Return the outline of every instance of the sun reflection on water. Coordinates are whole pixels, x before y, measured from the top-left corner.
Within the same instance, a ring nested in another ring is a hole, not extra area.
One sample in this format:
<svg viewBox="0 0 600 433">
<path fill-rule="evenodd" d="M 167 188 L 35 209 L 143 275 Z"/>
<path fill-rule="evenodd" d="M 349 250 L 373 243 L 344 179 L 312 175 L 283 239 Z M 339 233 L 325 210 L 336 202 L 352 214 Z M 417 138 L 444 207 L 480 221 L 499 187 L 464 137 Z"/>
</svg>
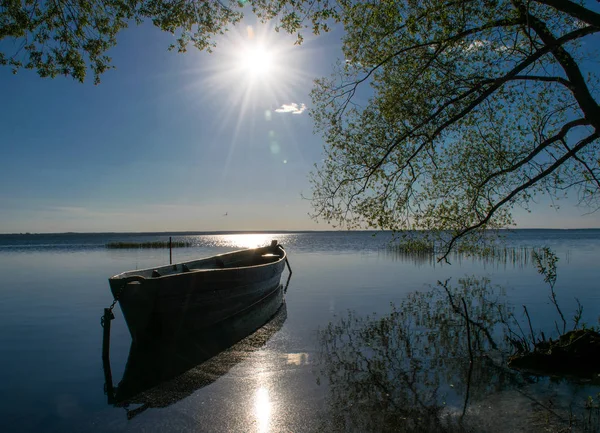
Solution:
<svg viewBox="0 0 600 433">
<path fill-rule="evenodd" d="M 231 244 L 231 246 L 241 248 L 255 248 L 268 245 L 272 239 L 277 239 L 277 235 L 269 234 L 241 234 L 239 235 L 225 235 L 224 237 L 227 242 Z"/>
<path fill-rule="evenodd" d="M 208 243 L 216 247 L 222 247 L 239 249 L 263 247 L 269 245 L 272 240 L 276 240 L 283 244 L 285 243 L 285 239 L 289 237 L 289 235 L 281 234 L 274 234 L 252 233 L 250 234 L 227 234 L 212 236 L 207 236 Z"/>
<path fill-rule="evenodd" d="M 269 393 L 267 389 L 262 387 L 256 391 L 255 400 L 255 413 L 257 424 L 258 432 L 265 433 L 269 431 L 270 422 L 271 414 L 271 402 L 269 397 Z"/>
<path fill-rule="evenodd" d="M 232 243 L 232 246 L 242 248 L 256 248 L 262 246 L 268 245 L 272 239 L 276 239 L 276 235 L 268 234 L 242 234 L 238 235 L 229 235 L 225 236 L 226 240 Z"/>
</svg>

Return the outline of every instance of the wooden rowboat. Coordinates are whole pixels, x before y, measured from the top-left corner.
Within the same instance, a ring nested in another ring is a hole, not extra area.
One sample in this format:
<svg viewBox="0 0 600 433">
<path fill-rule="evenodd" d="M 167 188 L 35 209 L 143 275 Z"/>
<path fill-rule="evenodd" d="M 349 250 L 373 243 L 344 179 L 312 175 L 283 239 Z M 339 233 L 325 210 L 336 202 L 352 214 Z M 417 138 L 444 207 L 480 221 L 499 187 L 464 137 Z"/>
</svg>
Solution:
<svg viewBox="0 0 600 433">
<path fill-rule="evenodd" d="M 281 275 L 287 262 L 286 252 L 277 241 L 272 241 L 271 245 L 259 248 L 236 251 L 207 258 L 153 268 L 123 272 L 108 279 L 113 296 L 119 303 L 132 337 L 133 342 L 139 345 L 158 340 L 175 338 L 180 332 L 200 331 L 210 327 L 245 310 L 249 306 L 261 300 L 274 291 L 280 284 Z"/>
</svg>

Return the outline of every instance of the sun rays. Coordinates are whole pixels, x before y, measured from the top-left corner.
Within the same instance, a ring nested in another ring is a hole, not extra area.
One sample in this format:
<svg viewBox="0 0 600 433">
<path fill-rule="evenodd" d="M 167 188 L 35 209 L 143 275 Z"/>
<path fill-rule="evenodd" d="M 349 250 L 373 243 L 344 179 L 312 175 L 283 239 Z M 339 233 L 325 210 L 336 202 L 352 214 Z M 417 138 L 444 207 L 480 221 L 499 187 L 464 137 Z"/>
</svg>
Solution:
<svg viewBox="0 0 600 433">
<path fill-rule="evenodd" d="M 220 36 L 215 49 L 211 54 L 203 53 L 195 58 L 195 66 L 186 71 L 187 76 L 196 76 L 181 91 L 185 94 L 192 108 L 198 112 L 198 122 L 211 130 L 211 135 L 218 138 L 209 143 L 211 147 L 221 146 L 225 161 L 221 171 L 222 178 L 228 178 L 235 159 L 245 152 L 263 156 L 265 164 L 279 163 L 286 164 L 290 161 L 290 146 L 283 146 L 284 140 L 292 133 L 289 121 L 282 121 L 286 118 L 297 117 L 306 110 L 305 101 L 314 77 L 309 68 L 318 48 L 295 45 L 296 38 L 283 32 L 276 32 L 271 26 L 237 26 Z M 292 111 L 286 107 L 294 105 L 298 106 Z"/>
<path fill-rule="evenodd" d="M 223 176 L 227 176 L 229 162 L 238 147 L 243 146 L 250 137 L 247 132 L 259 127 L 260 122 L 271 122 L 277 109 L 284 104 L 294 100 L 299 89 L 305 93 L 313 79 L 307 72 L 303 72 L 306 62 L 302 59 L 307 50 L 294 45 L 294 38 L 266 27 L 257 28 L 248 26 L 242 29 L 233 29 L 223 37 L 214 53 L 207 60 L 208 69 L 203 70 L 200 86 L 203 100 L 216 102 L 219 107 L 220 124 L 216 125 L 219 132 L 232 137 L 227 150 L 227 161 L 223 171 Z M 265 145 L 264 149 L 272 153 L 273 138 L 265 134 L 263 138 Z M 279 154 L 282 161 L 286 158 Z"/>
<path fill-rule="evenodd" d="M 243 117 L 258 109 L 263 116 L 266 110 L 272 110 L 291 100 L 293 91 L 301 86 L 311 85 L 312 77 L 302 70 L 304 50 L 296 45 L 293 37 L 272 30 L 265 26 L 257 29 L 251 25 L 243 29 L 234 28 L 219 41 L 216 50 L 209 58 L 205 58 L 206 63 L 201 74 L 202 78 L 199 87 L 208 92 L 203 96 L 226 101 L 226 112 L 224 117 L 229 125 L 236 112 Z"/>
</svg>

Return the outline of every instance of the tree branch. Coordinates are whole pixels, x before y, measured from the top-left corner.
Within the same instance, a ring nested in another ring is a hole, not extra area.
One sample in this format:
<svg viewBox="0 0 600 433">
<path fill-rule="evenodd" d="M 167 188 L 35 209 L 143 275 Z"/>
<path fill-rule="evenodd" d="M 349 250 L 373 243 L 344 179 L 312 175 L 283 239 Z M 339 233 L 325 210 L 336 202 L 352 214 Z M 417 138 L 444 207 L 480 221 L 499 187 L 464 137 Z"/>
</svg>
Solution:
<svg viewBox="0 0 600 433">
<path fill-rule="evenodd" d="M 574 86 L 567 80 L 561 77 L 540 76 L 530 75 L 526 75 L 522 76 L 520 75 L 513 77 L 513 80 L 524 80 L 546 82 L 555 82 L 561 84 L 566 87 L 572 90 Z"/>
<path fill-rule="evenodd" d="M 592 96 L 587 86 L 587 84 L 577 64 L 569 53 L 564 49 L 563 44 L 558 44 L 557 40 L 547 27 L 545 23 L 527 12 L 525 5 L 514 0 L 521 15 L 526 15 L 528 21 L 531 27 L 537 34 L 546 46 L 552 47 L 552 53 L 565 72 L 573 87 L 572 92 L 581 109 L 587 118 L 597 131 L 600 131 L 600 107 Z M 597 26 L 594 31 L 600 31 L 600 26 Z"/>
<path fill-rule="evenodd" d="M 590 25 L 597 27 L 600 27 L 600 14 L 593 11 L 569 0 L 533 0 L 538 3 L 550 6 L 575 18 Z"/>
<path fill-rule="evenodd" d="M 530 187 L 553 172 L 571 157 L 575 156 L 577 152 L 600 137 L 600 132 L 596 132 L 583 139 L 574 147 L 551 165 L 536 176 L 530 179 L 516 188 L 504 198 L 493 206 L 488 212 L 486 216 L 481 221 L 462 230 L 450 240 L 446 248 L 446 253 L 437 260 L 439 261 L 446 259 L 457 240 L 470 232 L 475 230 L 485 225 L 499 208 L 514 198 L 516 195 Z"/>
<path fill-rule="evenodd" d="M 461 111 L 440 125 L 430 137 L 432 139 L 439 134 L 447 127 L 465 116 L 505 83 L 512 79 L 544 55 L 548 53 L 557 46 L 596 32 L 600 30 L 588 27 L 583 29 L 579 29 L 563 36 L 555 41 L 539 49 L 514 68 L 503 77 L 497 79 L 493 84 Z M 370 171 L 366 178 L 366 182 L 368 182 L 373 173 L 382 165 L 396 147 L 404 140 L 413 134 L 419 129 L 431 122 L 449 106 L 454 104 L 462 98 L 457 97 L 441 106 L 436 112 L 429 116 L 409 131 L 401 136 L 394 139 L 386 152 L 374 166 Z M 413 153 L 407 161 L 410 161 L 423 149 L 427 142 L 423 142 Z M 474 88 L 464 94 L 469 95 L 483 86 L 479 82 Z"/>
<path fill-rule="evenodd" d="M 571 129 L 577 126 L 589 125 L 589 122 L 585 119 L 576 119 L 576 120 L 566 123 L 557 134 L 543 141 L 526 157 L 517 163 L 505 169 L 503 169 L 491 174 L 480 183 L 477 188 L 482 188 L 487 183 L 494 178 L 504 174 L 507 174 L 516 170 L 532 160 L 536 156 L 543 150 L 550 145 L 560 140 L 562 140 Z"/>
</svg>

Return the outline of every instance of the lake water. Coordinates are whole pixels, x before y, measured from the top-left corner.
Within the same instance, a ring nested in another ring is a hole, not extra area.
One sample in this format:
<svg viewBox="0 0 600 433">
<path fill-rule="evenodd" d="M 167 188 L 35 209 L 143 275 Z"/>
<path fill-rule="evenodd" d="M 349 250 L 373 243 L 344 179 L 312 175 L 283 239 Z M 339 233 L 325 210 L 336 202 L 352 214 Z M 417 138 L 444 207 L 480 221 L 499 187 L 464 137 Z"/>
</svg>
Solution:
<svg viewBox="0 0 600 433">
<path fill-rule="evenodd" d="M 590 326 L 599 325 L 600 230 L 520 230 L 509 235 L 506 242 L 513 255 L 499 261 L 451 257 L 451 266 L 427 258 L 395 254 L 386 247 L 390 235 L 364 232 L 322 232 L 255 234 L 178 234 L 173 238 L 194 243 L 192 247 L 173 249 L 174 262 L 265 244 L 276 238 L 285 246 L 293 272 L 285 297 L 284 314 L 263 331 L 266 342 L 240 344 L 183 378 L 187 390 L 169 399 L 154 389 L 154 405 L 137 413 L 135 404 L 125 408 L 107 404 L 101 355 L 102 333 L 99 316 L 112 301 L 107 278 L 123 271 L 169 264 L 168 249 L 106 249 L 106 242 L 138 242 L 169 239 L 163 234 L 106 234 L 0 235 L 0 432 L 118 432 L 122 431 L 253 432 L 388 431 L 552 431 L 566 428 L 596 430 L 600 387 L 589 381 L 554 380 L 522 375 L 505 368 L 505 349 L 489 354 L 490 344 L 474 327 L 472 340 L 467 341 L 463 317 L 451 306 L 466 299 L 473 321 L 490 325 L 490 333 L 501 342 L 503 335 L 498 318 L 511 310 L 526 334 L 530 331 L 521 306 L 527 305 L 534 331 L 556 338 L 556 324 L 562 325 L 542 276 L 537 272 L 525 247 L 551 247 L 558 257 L 557 299 L 570 328 L 577 297 L 584 307 L 583 320 Z M 118 306 L 111 334 L 111 365 L 115 385 L 123 374 L 132 341 Z M 470 374 L 467 352 L 471 341 L 477 357 Z M 461 289 L 460 281 L 469 275 L 473 279 Z M 211 380 L 195 381 L 200 371 Z M 437 284 L 446 282 L 447 292 Z"/>
</svg>

